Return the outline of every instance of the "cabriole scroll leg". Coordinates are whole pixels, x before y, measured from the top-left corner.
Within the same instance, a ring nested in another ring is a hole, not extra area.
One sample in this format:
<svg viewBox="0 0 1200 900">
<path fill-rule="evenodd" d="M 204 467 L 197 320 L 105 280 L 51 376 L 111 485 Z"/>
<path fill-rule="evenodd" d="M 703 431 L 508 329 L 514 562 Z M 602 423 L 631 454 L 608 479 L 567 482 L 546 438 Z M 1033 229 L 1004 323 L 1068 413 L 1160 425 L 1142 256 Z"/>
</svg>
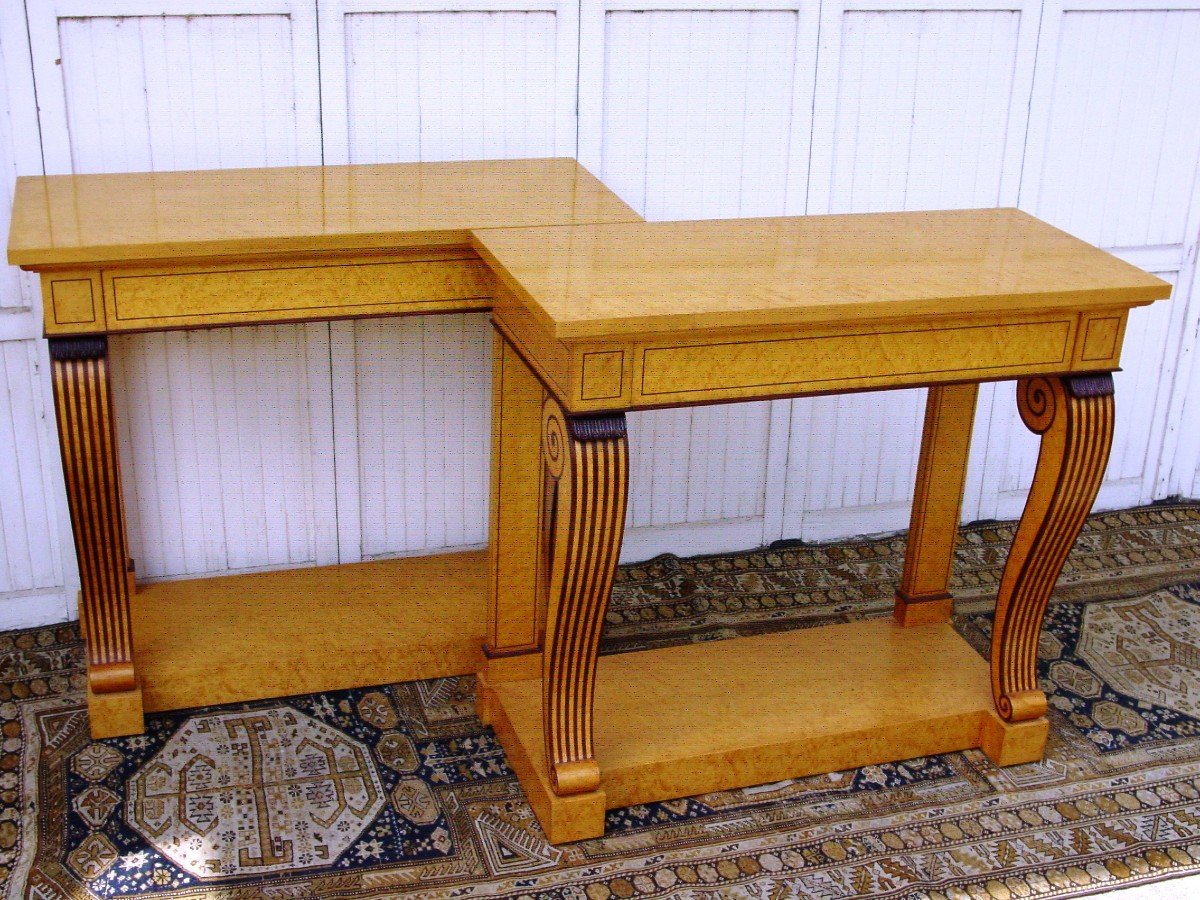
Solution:
<svg viewBox="0 0 1200 900">
<path fill-rule="evenodd" d="M 143 729 L 141 694 L 134 668 L 132 624 L 130 610 L 131 582 L 107 359 L 107 339 L 103 335 L 49 340 L 54 393 L 64 477 L 81 582 L 80 620 L 87 651 L 89 708 L 93 738 L 141 733 Z"/>
<path fill-rule="evenodd" d="M 552 397 L 544 405 L 542 447 L 548 481 L 549 576 L 543 658 L 543 727 L 551 788 L 560 796 L 596 790 L 600 785 L 600 774 L 593 747 L 593 704 L 598 644 L 612 586 L 624 528 L 628 481 L 628 452 L 624 414 L 569 417 Z"/>
<path fill-rule="evenodd" d="M 1036 666 L 1040 631 L 1050 595 L 1097 495 L 1110 453 L 1114 420 L 1113 381 L 1110 373 L 1081 375 L 1025 378 L 1018 382 L 1017 397 L 1021 418 L 1030 430 L 1041 435 L 1041 447 L 1033 483 L 1004 570 L 998 596 L 991 650 L 991 683 L 998 715 L 1009 723 L 1032 721 L 1046 715 L 1046 696 L 1038 686 Z"/>
</svg>

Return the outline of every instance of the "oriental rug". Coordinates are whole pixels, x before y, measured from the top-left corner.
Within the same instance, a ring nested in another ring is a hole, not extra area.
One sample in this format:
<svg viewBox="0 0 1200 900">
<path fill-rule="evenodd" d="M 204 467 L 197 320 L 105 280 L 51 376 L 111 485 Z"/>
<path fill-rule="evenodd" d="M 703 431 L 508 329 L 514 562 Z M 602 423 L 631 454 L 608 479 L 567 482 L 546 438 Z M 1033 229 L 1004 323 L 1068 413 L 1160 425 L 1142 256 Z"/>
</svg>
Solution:
<svg viewBox="0 0 1200 900">
<path fill-rule="evenodd" d="M 610 811 L 605 837 L 556 848 L 546 843 L 490 730 L 474 716 L 472 677 L 449 678 L 154 715 L 144 736 L 90 741 L 84 708 L 81 646 L 74 625 L 0 634 L 0 896 L 15 898 L 111 898 L 504 897 L 552 898 L 1021 897 L 1067 896 L 1200 871 L 1200 505 L 1174 504 L 1091 517 L 1054 596 L 1040 650 L 1040 674 L 1051 701 L 1051 738 L 1044 762 L 999 770 L 975 750 Z M 607 624 L 605 652 L 829 623 L 889 612 L 902 560 L 903 536 L 816 546 L 784 544 L 757 552 L 688 559 L 665 556 L 620 571 Z M 964 528 L 956 556 L 956 626 L 981 653 L 989 641 L 991 605 L 1013 526 L 983 523 Z"/>
</svg>

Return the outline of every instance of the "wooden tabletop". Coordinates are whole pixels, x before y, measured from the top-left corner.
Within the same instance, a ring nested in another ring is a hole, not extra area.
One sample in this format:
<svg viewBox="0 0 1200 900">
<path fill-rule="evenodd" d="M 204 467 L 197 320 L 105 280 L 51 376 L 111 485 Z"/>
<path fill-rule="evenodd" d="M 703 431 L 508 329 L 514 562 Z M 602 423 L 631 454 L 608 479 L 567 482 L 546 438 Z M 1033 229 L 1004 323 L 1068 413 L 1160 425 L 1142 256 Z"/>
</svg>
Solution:
<svg viewBox="0 0 1200 900">
<path fill-rule="evenodd" d="M 992 209 L 662 223 L 631 223 L 475 231 L 475 248 L 551 337 L 568 341 L 647 333 L 669 334 L 701 329 L 831 323 L 850 325 L 887 319 L 1135 306 L 1170 296 L 1170 285 L 1017 209 Z"/>
<path fill-rule="evenodd" d="M 596 222 L 641 221 L 637 215 L 572 158 L 512 160 L 33 177 L 17 179 L 8 262 L 30 268 L 66 265 L 121 263 L 134 260 L 194 258 L 262 252 L 334 250 L 468 244 L 472 229 L 502 226 L 512 228 Z"/>
</svg>

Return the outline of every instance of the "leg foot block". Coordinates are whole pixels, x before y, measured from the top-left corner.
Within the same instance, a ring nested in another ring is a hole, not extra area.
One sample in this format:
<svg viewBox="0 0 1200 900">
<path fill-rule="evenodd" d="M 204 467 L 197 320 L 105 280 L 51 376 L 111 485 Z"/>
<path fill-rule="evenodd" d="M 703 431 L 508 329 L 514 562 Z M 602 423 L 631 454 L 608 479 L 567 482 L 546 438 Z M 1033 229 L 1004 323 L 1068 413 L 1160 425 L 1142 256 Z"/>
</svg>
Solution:
<svg viewBox="0 0 1200 900">
<path fill-rule="evenodd" d="M 910 627 L 944 623 L 950 620 L 953 610 L 953 597 L 948 594 L 943 594 L 926 597 L 911 597 L 897 592 L 893 614 L 894 621 L 902 627 Z"/>
<path fill-rule="evenodd" d="M 1005 722 L 993 712 L 987 715 L 981 727 L 980 748 L 997 765 L 1006 766 L 1039 761 L 1043 758 L 1049 729 L 1048 721 L 1045 717 L 1014 723 Z"/>
<path fill-rule="evenodd" d="M 132 690 L 117 692 L 96 694 L 89 687 L 87 693 L 91 737 L 95 739 L 142 734 L 145 730 L 141 688 L 137 687 Z"/>
<path fill-rule="evenodd" d="M 516 774 L 523 790 L 549 842 L 559 844 L 604 836 L 606 797 L 604 788 L 566 796 L 558 796 L 549 785 L 540 734 L 520 736 L 513 728 L 501 704 L 483 679 L 479 684 L 480 704 L 489 710 L 489 721 L 505 751 L 508 764 Z"/>
</svg>

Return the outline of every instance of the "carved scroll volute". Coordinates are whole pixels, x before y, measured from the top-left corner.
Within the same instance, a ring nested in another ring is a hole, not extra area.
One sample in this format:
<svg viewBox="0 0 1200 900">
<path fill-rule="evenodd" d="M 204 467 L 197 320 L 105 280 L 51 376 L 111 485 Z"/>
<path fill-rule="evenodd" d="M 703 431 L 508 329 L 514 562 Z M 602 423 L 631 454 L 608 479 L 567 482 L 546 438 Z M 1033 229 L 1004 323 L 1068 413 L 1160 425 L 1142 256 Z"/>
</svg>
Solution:
<svg viewBox="0 0 1200 900">
<path fill-rule="evenodd" d="M 89 686 L 96 695 L 135 689 L 127 541 L 109 379 L 105 336 L 50 339 L 53 386 L 65 483 L 80 573 L 82 601 L 81 622 L 87 648 Z"/>
<path fill-rule="evenodd" d="M 1040 631 L 1050 595 L 1096 498 L 1111 450 L 1114 419 L 1113 384 L 1110 373 L 1092 375 L 1026 378 L 1017 383 L 1017 400 L 1021 418 L 1030 430 L 1041 435 L 1041 446 L 1033 483 L 1007 560 L 998 595 L 991 652 L 991 680 L 997 711 L 1003 719 L 1014 722 L 1035 719 L 1046 713 L 1046 696 L 1038 686 L 1036 666 Z"/>
<path fill-rule="evenodd" d="M 568 418 L 553 398 L 545 402 L 543 417 L 543 455 L 548 483 L 546 524 L 548 575 L 543 664 L 543 726 L 551 787 L 560 796 L 598 789 L 601 777 L 593 748 L 593 710 L 597 651 L 623 535 L 628 487 L 628 454 L 624 414 Z"/>
</svg>

